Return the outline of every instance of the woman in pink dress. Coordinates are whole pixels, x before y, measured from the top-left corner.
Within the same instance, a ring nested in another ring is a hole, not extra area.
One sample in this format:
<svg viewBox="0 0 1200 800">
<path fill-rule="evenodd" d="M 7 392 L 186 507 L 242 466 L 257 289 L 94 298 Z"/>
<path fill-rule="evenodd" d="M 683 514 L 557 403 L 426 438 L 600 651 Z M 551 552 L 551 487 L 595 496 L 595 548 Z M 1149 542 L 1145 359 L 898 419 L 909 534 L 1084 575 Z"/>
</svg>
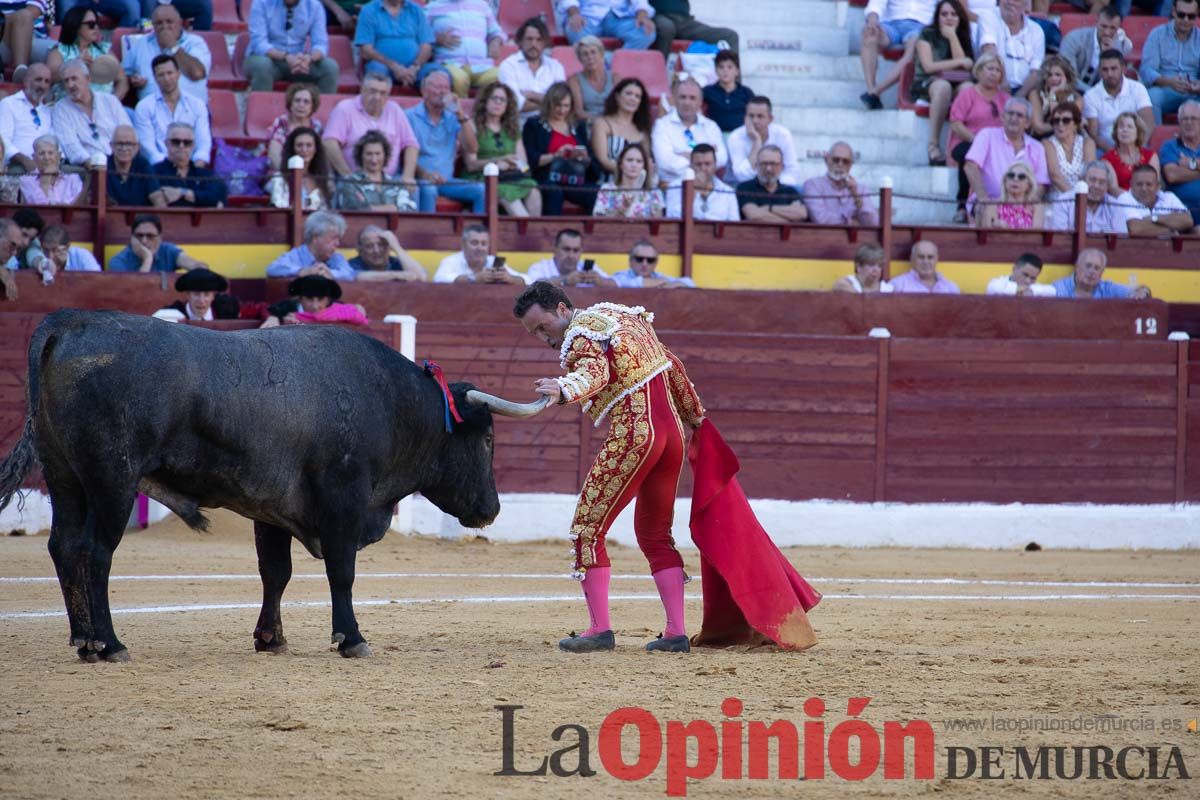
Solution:
<svg viewBox="0 0 1200 800">
<path fill-rule="evenodd" d="M 1019 230 L 1042 230 L 1045 226 L 1045 211 L 1040 199 L 1040 187 L 1037 183 L 1033 169 L 1026 161 L 1018 160 L 1011 164 L 1003 177 L 1002 196 L 999 202 L 978 204 L 979 211 L 977 219 L 978 227 L 985 228 Z"/>
</svg>

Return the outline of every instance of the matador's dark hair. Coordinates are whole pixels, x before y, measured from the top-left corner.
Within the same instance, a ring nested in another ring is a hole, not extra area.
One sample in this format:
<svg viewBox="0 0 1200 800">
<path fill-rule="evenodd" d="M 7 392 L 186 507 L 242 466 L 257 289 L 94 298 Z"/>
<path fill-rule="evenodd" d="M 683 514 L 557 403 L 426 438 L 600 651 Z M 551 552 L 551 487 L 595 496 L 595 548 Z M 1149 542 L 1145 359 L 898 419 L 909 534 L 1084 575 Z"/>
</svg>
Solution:
<svg viewBox="0 0 1200 800">
<path fill-rule="evenodd" d="M 529 311 L 532 306 L 536 305 L 547 311 L 554 311 L 561 302 L 569 309 L 574 309 L 573 304 L 561 287 L 547 281 L 539 280 L 527 288 L 515 301 L 513 312 L 515 317 L 521 318 Z"/>
</svg>

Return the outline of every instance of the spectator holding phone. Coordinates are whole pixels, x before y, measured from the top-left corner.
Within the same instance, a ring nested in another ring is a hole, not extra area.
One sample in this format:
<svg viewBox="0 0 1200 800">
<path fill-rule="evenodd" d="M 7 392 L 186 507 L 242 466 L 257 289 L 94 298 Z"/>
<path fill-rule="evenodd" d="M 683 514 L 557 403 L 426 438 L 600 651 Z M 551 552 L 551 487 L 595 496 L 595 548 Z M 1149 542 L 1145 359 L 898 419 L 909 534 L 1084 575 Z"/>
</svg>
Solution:
<svg viewBox="0 0 1200 800">
<path fill-rule="evenodd" d="M 490 235 L 487 226 L 476 224 L 465 227 L 462 237 L 463 247 L 461 252 L 453 254 L 442 260 L 433 278 L 433 283 L 527 284 L 526 276 L 507 266 L 504 257 L 489 255 L 490 243 Z"/>
<path fill-rule="evenodd" d="M 583 251 L 583 236 L 577 229 L 566 228 L 559 231 L 556 236 L 553 256 L 534 263 L 526 273 L 526 280 L 531 283 L 541 280 L 545 280 L 560 286 L 591 285 L 612 287 L 617 285 L 592 259 L 581 259 Z"/>
</svg>

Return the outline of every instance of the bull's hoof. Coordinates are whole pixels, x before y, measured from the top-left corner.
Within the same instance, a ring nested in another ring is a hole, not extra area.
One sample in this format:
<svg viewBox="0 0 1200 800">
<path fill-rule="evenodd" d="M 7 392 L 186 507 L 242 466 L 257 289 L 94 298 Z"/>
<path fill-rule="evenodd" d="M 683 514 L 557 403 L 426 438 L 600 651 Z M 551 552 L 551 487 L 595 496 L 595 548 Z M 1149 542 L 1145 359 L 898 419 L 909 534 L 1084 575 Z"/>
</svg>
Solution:
<svg viewBox="0 0 1200 800">
<path fill-rule="evenodd" d="M 256 630 L 254 634 L 254 645 L 256 652 L 263 652 L 271 654 L 286 654 L 290 652 L 285 638 L 281 635 L 276 636 L 273 632 L 264 630 Z"/>
<path fill-rule="evenodd" d="M 101 652 L 100 656 L 102 660 L 111 663 L 126 663 L 131 661 L 131 657 L 128 650 L 124 647 L 114 650 L 109 649 Z"/>
<path fill-rule="evenodd" d="M 363 641 L 355 645 L 339 649 L 340 654 L 345 658 L 362 658 L 369 657 L 373 655 L 372 651 L 367 642 Z"/>
<path fill-rule="evenodd" d="M 87 663 L 98 663 L 103 657 L 104 652 L 108 649 L 107 643 L 101 640 L 89 640 L 76 637 L 72 639 L 72 645 L 77 646 L 77 654 L 80 659 Z"/>
</svg>

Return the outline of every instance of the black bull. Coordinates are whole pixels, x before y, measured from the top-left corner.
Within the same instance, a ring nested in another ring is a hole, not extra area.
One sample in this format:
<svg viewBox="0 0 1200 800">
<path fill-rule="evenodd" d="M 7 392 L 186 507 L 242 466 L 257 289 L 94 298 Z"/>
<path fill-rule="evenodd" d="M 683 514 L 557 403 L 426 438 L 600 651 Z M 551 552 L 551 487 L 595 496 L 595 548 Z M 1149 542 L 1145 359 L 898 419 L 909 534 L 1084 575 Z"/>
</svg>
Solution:
<svg viewBox="0 0 1200 800">
<path fill-rule="evenodd" d="M 0 511 L 39 461 L 53 506 L 49 546 L 70 621 L 70 641 L 84 660 L 128 660 L 128 652 L 113 631 L 107 583 L 114 551 L 120 543 L 138 491 L 157 499 L 198 530 L 208 525 L 199 508 L 226 508 L 253 520 L 264 604 L 253 636 L 257 651 L 285 650 L 279 601 L 291 575 L 290 540 L 295 536 L 313 556 L 324 559 L 332 600 L 332 637 L 345 657 L 371 654 L 354 617 L 352 598 L 356 551 L 384 537 L 397 501 L 417 491 L 470 528 L 492 523 L 500 508 L 494 480 L 492 412 L 526 417 L 544 407 L 544 402 L 517 406 L 456 382 L 450 387 L 463 420 L 446 433 L 443 396 L 438 384 L 409 360 L 377 341 L 344 328 L 297 325 L 265 331 L 218 332 L 119 313 L 66 310 L 49 315 L 34 333 L 29 351 L 28 412 L 21 439 L 0 467 Z"/>
</svg>

